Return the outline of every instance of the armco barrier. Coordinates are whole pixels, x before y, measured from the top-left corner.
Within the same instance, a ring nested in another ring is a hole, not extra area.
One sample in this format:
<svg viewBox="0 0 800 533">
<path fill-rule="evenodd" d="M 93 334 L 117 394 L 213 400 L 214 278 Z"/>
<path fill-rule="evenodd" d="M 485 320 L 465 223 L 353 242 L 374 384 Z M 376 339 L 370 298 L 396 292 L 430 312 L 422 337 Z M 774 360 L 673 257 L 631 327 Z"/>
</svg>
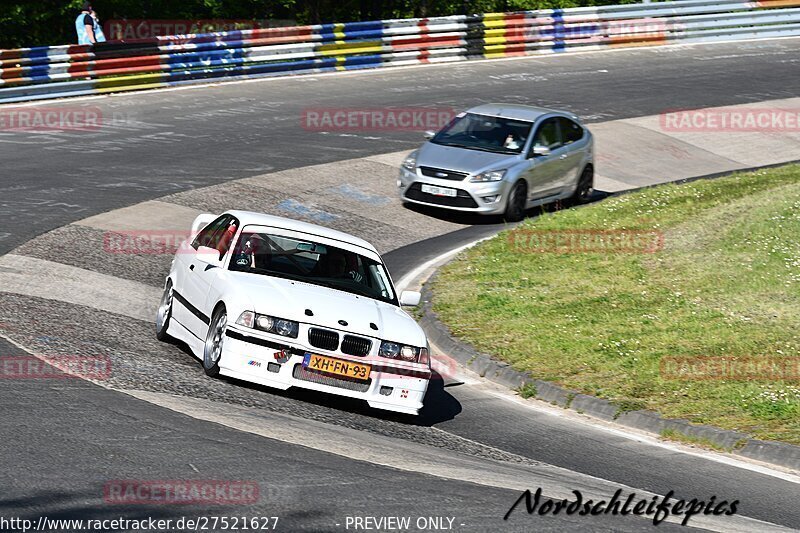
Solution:
<svg viewBox="0 0 800 533">
<path fill-rule="evenodd" d="M 71 45 L 5 50 L 0 50 L 0 103 L 154 88 L 218 80 L 370 68 L 505 57 L 605 48 L 792 36 L 800 36 L 800 0 L 764 0 L 752 3 L 733 0 L 681 0 L 665 2 L 414 19 L 405 19 L 248 30 L 107 42 L 94 45 Z"/>
</svg>

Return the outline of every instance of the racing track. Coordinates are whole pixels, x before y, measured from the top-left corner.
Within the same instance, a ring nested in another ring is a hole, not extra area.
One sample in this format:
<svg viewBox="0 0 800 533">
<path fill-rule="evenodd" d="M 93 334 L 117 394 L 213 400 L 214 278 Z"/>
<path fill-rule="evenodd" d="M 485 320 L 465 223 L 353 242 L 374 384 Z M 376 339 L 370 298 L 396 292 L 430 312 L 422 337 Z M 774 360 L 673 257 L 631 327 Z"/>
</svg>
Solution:
<svg viewBox="0 0 800 533">
<path fill-rule="evenodd" d="M 131 95 L 80 102 L 101 107 L 106 113 L 129 112 L 134 119 L 93 132 L 0 135 L 3 171 L 2 252 L 6 252 L 44 232 L 98 213 L 170 194 L 169 204 L 189 208 L 247 201 L 248 189 L 236 184 L 192 192 L 187 189 L 286 169 L 284 189 L 310 175 L 300 189 L 313 190 L 318 176 L 307 170 L 293 173 L 290 169 L 409 149 L 419 143 L 419 133 L 324 134 L 305 131 L 297 125 L 303 107 L 363 107 L 431 105 L 457 108 L 498 99 L 570 108 L 591 122 L 659 113 L 663 109 L 735 104 L 799 95 L 798 40 L 779 41 L 590 54 L 335 76 L 310 77 Z M 297 448 L 177 414 L 86 383 L 10 383 L 0 383 L 5 427 L 21 428 L 2 442 L 1 479 L 14 497 L 0 502 L 9 514 L 21 514 L 39 490 L 38 512 L 77 511 L 97 502 L 91 490 L 108 477 L 197 477 L 186 465 L 198 465 L 208 479 L 257 476 L 269 490 L 268 507 L 291 518 L 296 528 L 333 528 L 332 517 L 375 511 L 374 494 L 392 489 L 392 501 L 381 500 L 380 513 L 456 514 L 467 530 L 492 530 L 514 498 L 515 491 L 482 488 L 471 483 L 442 480 L 332 455 L 310 448 Z M 800 527 L 800 512 L 796 507 L 797 484 L 642 442 L 510 401 L 485 383 L 432 387 L 430 406 L 416 424 L 326 397 L 298 392 L 281 393 L 202 377 L 196 362 L 175 347 L 156 343 L 149 322 L 58 300 L 4 293 L 2 320 L 10 325 L 9 337 L 39 350 L 61 353 L 115 353 L 113 386 L 215 400 L 223 413 L 227 405 L 255 407 L 271 416 L 291 415 L 355 430 L 368 442 L 387 437 L 527 468 L 541 462 L 662 495 L 672 489 L 688 497 L 740 498 L 744 515 L 792 527 Z M 43 257 L 93 272 L 107 272 L 155 294 L 164 258 L 137 258 L 135 266 L 98 251 L 103 224 L 70 226 L 34 240 L 15 252 L 27 257 Z M 433 229 L 445 233 L 477 221 L 478 225 L 385 254 L 396 280 L 412 265 L 456 243 L 496 229 L 484 221 L 432 218 Z M 621 523 L 591 520 L 571 525 L 619 529 Z M 314 499 L 313 510 L 299 514 L 297 500 Z M 8 475 L 23 467 L 39 476 L 21 479 Z M 336 167 L 341 174 L 327 176 L 334 184 L 347 170 L 347 165 Z M 343 183 L 357 182 L 356 174 L 340 178 Z M 644 524 L 626 522 L 625 528 L 638 529 Z M 570 527 L 553 518 L 552 527 Z M 746 78 L 747 90 L 736 84 Z"/>
</svg>

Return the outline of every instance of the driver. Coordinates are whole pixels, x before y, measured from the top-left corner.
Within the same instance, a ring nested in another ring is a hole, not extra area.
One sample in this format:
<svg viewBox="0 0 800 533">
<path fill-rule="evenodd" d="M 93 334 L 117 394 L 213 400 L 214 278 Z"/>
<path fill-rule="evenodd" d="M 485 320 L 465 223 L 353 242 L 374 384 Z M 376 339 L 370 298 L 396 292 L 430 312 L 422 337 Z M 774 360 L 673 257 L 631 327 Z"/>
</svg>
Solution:
<svg viewBox="0 0 800 533">
<path fill-rule="evenodd" d="M 344 253 L 333 249 L 328 255 L 327 259 L 328 265 L 328 276 L 334 278 L 340 278 L 349 277 L 357 282 L 361 282 L 363 276 L 359 273 L 353 270 L 348 270 L 347 259 Z"/>
<path fill-rule="evenodd" d="M 234 264 L 240 269 L 261 268 L 265 268 L 265 264 L 268 264 L 270 256 L 266 245 L 263 239 L 259 234 L 255 233 L 247 235 L 243 233 L 239 240 L 238 251 L 234 257 Z M 266 253 L 261 250 L 267 250 Z"/>
</svg>

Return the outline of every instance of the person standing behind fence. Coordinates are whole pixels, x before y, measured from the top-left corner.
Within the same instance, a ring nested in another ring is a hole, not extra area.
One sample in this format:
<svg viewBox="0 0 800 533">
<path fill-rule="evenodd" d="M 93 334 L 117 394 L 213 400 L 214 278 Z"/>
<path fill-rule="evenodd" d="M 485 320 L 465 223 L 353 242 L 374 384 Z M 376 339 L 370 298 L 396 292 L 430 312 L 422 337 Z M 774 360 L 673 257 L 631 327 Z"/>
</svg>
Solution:
<svg viewBox="0 0 800 533">
<path fill-rule="evenodd" d="M 78 40 L 78 44 L 92 44 L 106 41 L 105 37 L 101 27 L 93 10 L 90 2 L 84 2 L 81 12 L 76 19 L 75 23 Z"/>
</svg>

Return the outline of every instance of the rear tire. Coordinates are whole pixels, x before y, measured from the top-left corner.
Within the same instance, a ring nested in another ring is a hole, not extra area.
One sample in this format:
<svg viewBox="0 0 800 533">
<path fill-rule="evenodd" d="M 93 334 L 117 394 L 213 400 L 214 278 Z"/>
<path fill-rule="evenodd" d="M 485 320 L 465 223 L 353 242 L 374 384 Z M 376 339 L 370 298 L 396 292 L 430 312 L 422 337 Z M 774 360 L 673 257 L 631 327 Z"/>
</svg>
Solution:
<svg viewBox="0 0 800 533">
<path fill-rule="evenodd" d="M 203 367 L 206 374 L 211 377 L 218 377 L 220 370 L 219 365 L 222 355 L 227 324 L 227 314 L 224 306 L 219 306 L 215 311 L 209 324 L 209 328 L 204 346 L 203 363 Z"/>
<path fill-rule="evenodd" d="M 156 329 L 156 337 L 159 341 L 168 342 L 172 340 L 172 337 L 167 333 L 169 326 L 171 317 L 173 298 L 173 289 L 171 280 L 167 280 L 163 295 L 157 312 Z"/>
<path fill-rule="evenodd" d="M 578 181 L 578 184 L 570 202 L 576 205 L 581 205 L 589 202 L 594 192 L 593 184 L 593 169 L 587 165 L 584 169 Z"/>
<path fill-rule="evenodd" d="M 525 180 L 520 178 L 513 186 L 509 195 L 504 215 L 504 219 L 509 222 L 515 222 L 523 220 L 525 216 L 525 208 L 527 197 L 527 186 Z"/>
</svg>

